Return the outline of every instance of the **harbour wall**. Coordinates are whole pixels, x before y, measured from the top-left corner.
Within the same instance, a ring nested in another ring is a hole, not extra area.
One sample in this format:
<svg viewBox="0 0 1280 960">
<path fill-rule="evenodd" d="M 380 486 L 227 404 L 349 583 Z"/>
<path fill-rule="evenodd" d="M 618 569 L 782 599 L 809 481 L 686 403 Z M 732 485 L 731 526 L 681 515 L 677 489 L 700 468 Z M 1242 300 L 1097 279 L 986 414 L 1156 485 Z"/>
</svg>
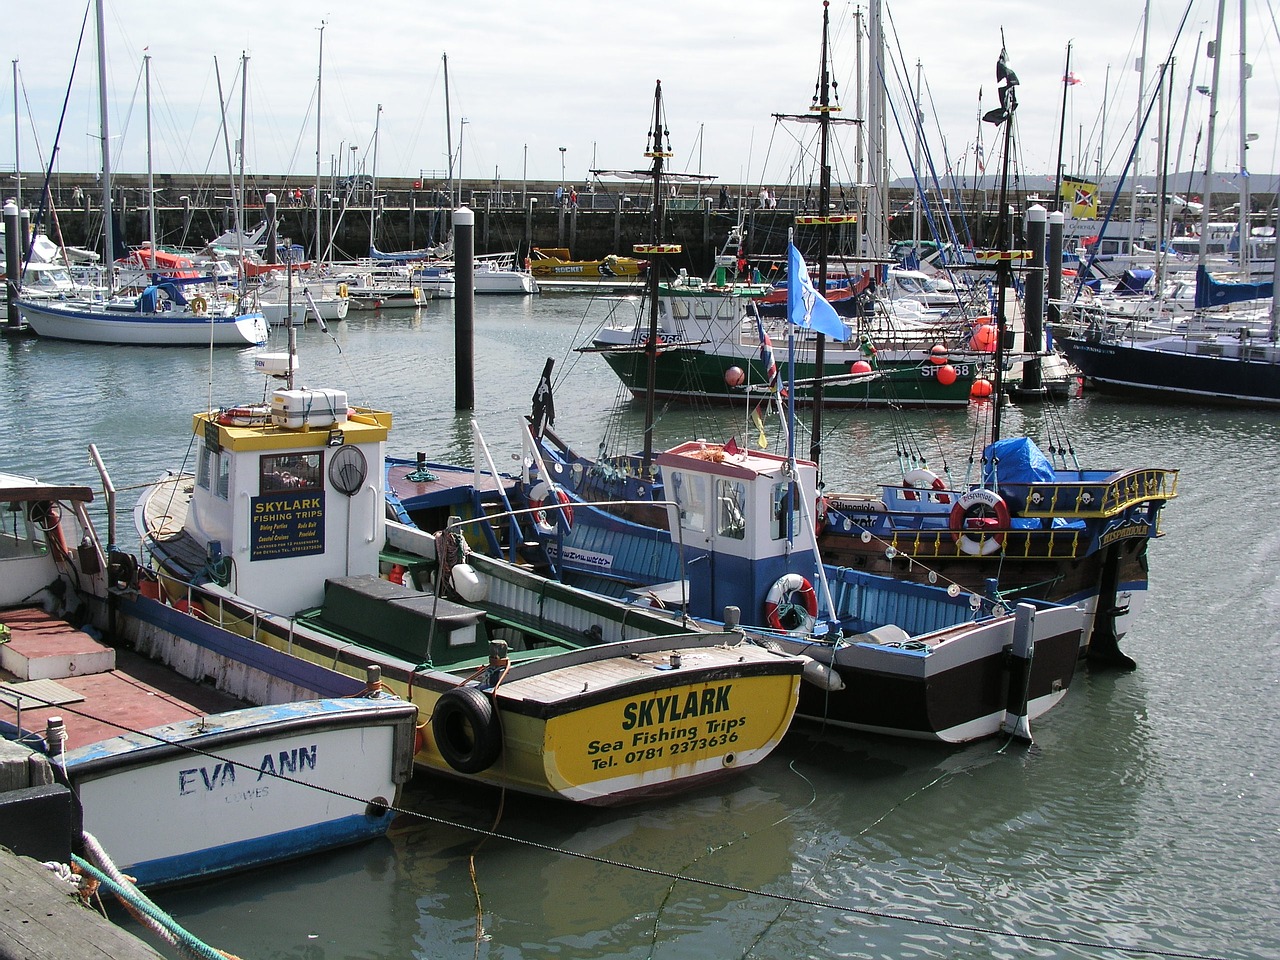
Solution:
<svg viewBox="0 0 1280 960">
<path fill-rule="evenodd" d="M 457 200 L 469 205 L 476 215 L 475 238 L 477 254 L 514 251 L 523 258 L 532 246 L 567 248 L 581 260 L 631 252 L 634 244 L 652 241 L 651 202 L 645 183 L 593 184 L 578 192 L 575 205 L 557 182 L 464 182 L 451 191 L 446 181 L 380 180 L 358 176 L 322 180 L 318 216 L 314 182 L 259 176 L 245 182 L 245 227 L 251 230 L 263 219 L 265 195 L 276 194 L 280 236 L 305 247 L 308 258 L 317 256 L 317 232 L 322 255 L 332 245 L 331 259 L 352 260 L 368 256 L 371 239 L 381 251 L 411 250 L 432 245 L 447 237 Z M 747 226 L 748 256 L 754 261 L 783 258 L 796 214 L 817 212 L 814 192 L 782 185 L 768 189 L 775 205 L 761 207 L 757 190 L 729 184 L 722 200 L 719 184 L 696 188 L 685 184 L 664 200 L 663 242 L 683 245 L 685 268 L 705 275 L 739 221 Z M 232 184 L 226 179 L 164 174 L 154 176 L 157 241 L 161 246 L 199 248 L 234 225 Z M 68 246 L 101 247 L 101 184 L 93 174 L 58 174 L 50 183 L 51 212 L 45 212 L 41 228 Z M 140 174 L 113 175 L 113 202 L 123 243 L 136 247 L 149 237 L 148 178 Z M 996 213 L 990 193 L 965 193 L 948 211 L 953 225 L 966 224 L 968 243 L 980 248 L 996 244 Z M 909 240 L 913 229 L 910 189 L 890 189 L 888 233 L 891 240 Z M 831 228 L 831 250 L 855 249 L 855 224 Z M 22 207 L 35 210 L 41 176 L 23 173 Z M 854 197 L 833 189 L 833 211 L 853 213 Z M 1020 217 L 1014 217 L 1014 244 L 1022 242 Z M 1255 207 L 1265 199 L 1255 194 Z"/>
</svg>

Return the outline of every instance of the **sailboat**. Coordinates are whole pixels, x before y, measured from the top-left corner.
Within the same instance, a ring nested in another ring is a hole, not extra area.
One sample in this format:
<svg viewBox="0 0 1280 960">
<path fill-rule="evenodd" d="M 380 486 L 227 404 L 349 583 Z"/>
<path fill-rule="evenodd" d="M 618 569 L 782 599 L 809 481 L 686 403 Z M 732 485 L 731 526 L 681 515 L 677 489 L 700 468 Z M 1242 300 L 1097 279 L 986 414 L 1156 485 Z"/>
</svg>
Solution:
<svg viewBox="0 0 1280 960">
<path fill-rule="evenodd" d="M 545 564 L 568 583 L 710 623 L 729 623 L 755 637 L 811 659 L 800 694 L 799 715 L 857 729 L 957 743 L 1002 732 L 1029 737 L 1029 722 L 1062 700 L 1074 673 L 1085 620 L 1080 608 L 1046 603 L 1013 606 L 957 585 L 916 583 L 825 562 L 817 540 L 821 511 L 816 460 L 752 450 L 731 441 L 690 441 L 659 453 L 652 449 L 653 394 L 646 397 L 644 450 L 639 454 L 590 460 L 577 455 L 552 432 L 549 369 L 539 387 L 525 440 L 521 481 L 528 500 L 551 520 L 525 532 L 543 545 Z M 652 136 L 653 241 L 636 252 L 654 256 L 675 249 L 661 242 L 665 125 L 659 84 L 656 90 Z M 660 262 L 650 270 L 650 295 L 659 291 Z M 801 269 L 790 271 L 796 301 L 801 301 Z M 661 348 L 652 334 L 644 347 L 651 359 Z M 651 332 L 658 322 L 658 307 L 650 302 Z M 827 51 L 827 21 L 824 7 L 823 51 Z"/>
<path fill-rule="evenodd" d="M 267 323 L 261 312 L 243 312 L 237 298 L 224 299 L 208 291 L 214 277 L 156 278 L 135 297 L 114 296 L 114 268 L 110 268 L 106 276 L 108 287 L 104 299 L 74 298 L 59 300 L 18 298 L 20 316 L 41 337 L 82 342 L 157 346 L 188 345 L 207 346 L 212 345 L 245 346 L 265 344 L 268 337 Z M 108 121 L 104 18 L 100 0 L 97 4 L 97 30 L 104 231 L 104 259 L 110 260 L 114 248 L 110 148 Z"/>
<path fill-rule="evenodd" d="M 1092 386 L 1109 393 L 1201 403 L 1275 408 L 1280 405 L 1280 309 L 1272 293 L 1280 276 L 1280 259 L 1274 260 L 1271 281 L 1255 282 L 1250 279 L 1247 246 L 1240 243 L 1238 259 L 1242 278 L 1234 282 L 1217 279 L 1210 274 L 1207 263 L 1210 231 L 1209 193 L 1213 177 L 1213 154 L 1220 81 L 1220 57 L 1214 57 L 1204 178 L 1206 203 L 1202 207 L 1193 315 L 1154 334 L 1143 324 L 1086 323 L 1056 341 Z M 1219 0 L 1216 46 L 1222 50 L 1226 0 Z M 1247 234 L 1248 176 L 1245 170 L 1240 181 L 1245 184 L 1240 235 Z M 1263 303 L 1242 312 L 1230 305 L 1270 300 L 1269 309 Z M 1087 304 L 1080 313 L 1087 321 L 1089 312 Z M 1244 90 L 1239 97 L 1243 114 Z"/>
</svg>

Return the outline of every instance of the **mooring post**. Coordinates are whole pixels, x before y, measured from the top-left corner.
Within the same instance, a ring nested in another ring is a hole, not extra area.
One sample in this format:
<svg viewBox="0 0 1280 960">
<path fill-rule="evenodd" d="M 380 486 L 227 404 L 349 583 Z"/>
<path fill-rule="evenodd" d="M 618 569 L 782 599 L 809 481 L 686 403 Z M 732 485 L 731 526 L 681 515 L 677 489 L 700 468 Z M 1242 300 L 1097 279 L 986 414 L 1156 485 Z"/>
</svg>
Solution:
<svg viewBox="0 0 1280 960">
<path fill-rule="evenodd" d="M 474 212 L 464 205 L 453 212 L 454 231 L 455 319 L 455 410 L 474 410 Z"/>
</svg>

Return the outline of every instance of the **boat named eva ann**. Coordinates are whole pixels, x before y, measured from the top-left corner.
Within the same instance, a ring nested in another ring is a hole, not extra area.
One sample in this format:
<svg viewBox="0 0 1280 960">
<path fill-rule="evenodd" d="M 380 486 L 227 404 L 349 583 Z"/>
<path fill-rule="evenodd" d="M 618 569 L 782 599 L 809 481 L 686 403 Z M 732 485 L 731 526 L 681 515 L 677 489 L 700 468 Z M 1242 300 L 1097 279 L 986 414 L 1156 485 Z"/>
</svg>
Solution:
<svg viewBox="0 0 1280 960">
<path fill-rule="evenodd" d="M 93 861 L 101 851 L 141 886 L 160 886 L 274 862 L 379 836 L 388 828 L 401 786 L 410 777 L 417 710 L 404 699 L 370 696 L 320 698 L 254 707 L 225 691 L 252 675 L 255 665 L 224 647 L 220 663 L 203 657 L 204 650 L 164 628 L 160 604 L 136 594 L 132 556 L 103 551 L 86 508 L 94 496 L 90 487 L 51 484 L 0 473 L 0 502 L 5 520 L 0 542 L 0 736 L 29 751 L 32 801 L 52 809 L 61 791 L 74 793 L 85 840 L 70 822 L 49 829 L 62 837 L 64 861 L 82 850 Z M 129 646 L 115 644 L 103 633 L 108 626 L 130 640 Z M 210 675 L 222 680 L 217 691 L 205 681 Z M 185 676 L 165 662 L 188 668 Z"/>
<path fill-rule="evenodd" d="M 163 478 L 144 495 L 134 515 L 169 600 L 224 631 L 247 634 L 266 649 L 287 653 L 295 670 L 323 668 L 358 678 L 371 663 L 391 691 L 419 705 L 424 718 L 416 759 L 421 767 L 510 789 L 591 804 L 609 804 L 672 792 L 750 767 L 766 756 L 782 738 L 795 711 L 803 659 L 752 643 L 739 634 L 694 628 L 644 609 L 558 584 L 511 563 L 469 554 L 465 539 L 454 530 L 430 534 L 386 519 L 382 465 L 392 417 L 384 411 L 349 407 L 344 391 L 275 390 L 270 409 L 223 409 L 195 414 L 196 474 Z"/>
</svg>

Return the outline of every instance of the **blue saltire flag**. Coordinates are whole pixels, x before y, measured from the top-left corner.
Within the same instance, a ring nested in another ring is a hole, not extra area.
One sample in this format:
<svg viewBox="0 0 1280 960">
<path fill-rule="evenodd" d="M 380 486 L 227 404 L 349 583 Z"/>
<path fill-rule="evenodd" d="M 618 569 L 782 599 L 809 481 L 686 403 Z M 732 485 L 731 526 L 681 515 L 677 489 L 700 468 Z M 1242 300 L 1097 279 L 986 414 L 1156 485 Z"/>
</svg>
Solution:
<svg viewBox="0 0 1280 960">
<path fill-rule="evenodd" d="M 822 333 L 835 340 L 842 341 L 847 340 L 847 328 L 830 303 L 818 294 L 811 280 L 804 260 L 795 245 L 790 242 L 788 253 L 788 318 L 792 324 Z"/>
</svg>

